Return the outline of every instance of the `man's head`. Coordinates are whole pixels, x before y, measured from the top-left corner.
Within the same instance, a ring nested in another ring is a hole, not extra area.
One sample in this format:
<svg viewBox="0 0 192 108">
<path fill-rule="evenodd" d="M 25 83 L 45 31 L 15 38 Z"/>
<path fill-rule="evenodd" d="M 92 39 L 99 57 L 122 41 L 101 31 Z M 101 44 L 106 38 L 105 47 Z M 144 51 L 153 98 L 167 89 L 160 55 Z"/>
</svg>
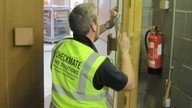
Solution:
<svg viewBox="0 0 192 108">
<path fill-rule="evenodd" d="M 72 11 L 69 16 L 69 25 L 74 34 L 84 35 L 84 36 L 88 34 L 90 32 L 90 28 L 94 32 L 96 33 L 96 31 L 98 28 L 97 14 L 96 10 L 96 6 L 92 3 L 85 3 L 81 4 L 75 7 Z"/>
</svg>

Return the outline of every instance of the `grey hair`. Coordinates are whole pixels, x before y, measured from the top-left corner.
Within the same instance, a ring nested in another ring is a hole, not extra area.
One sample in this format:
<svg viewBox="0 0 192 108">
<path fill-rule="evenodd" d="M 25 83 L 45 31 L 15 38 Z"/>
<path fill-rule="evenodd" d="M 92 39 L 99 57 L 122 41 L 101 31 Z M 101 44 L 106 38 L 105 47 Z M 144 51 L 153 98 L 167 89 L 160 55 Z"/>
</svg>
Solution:
<svg viewBox="0 0 192 108">
<path fill-rule="evenodd" d="M 72 33 L 83 35 L 87 35 L 89 31 L 91 24 L 94 23 L 96 24 L 97 22 L 97 17 L 95 12 L 93 11 L 96 11 L 96 6 L 92 3 L 82 3 L 84 4 L 80 4 L 75 7 L 72 11 L 69 16 L 69 25 L 71 29 L 74 32 Z"/>
</svg>

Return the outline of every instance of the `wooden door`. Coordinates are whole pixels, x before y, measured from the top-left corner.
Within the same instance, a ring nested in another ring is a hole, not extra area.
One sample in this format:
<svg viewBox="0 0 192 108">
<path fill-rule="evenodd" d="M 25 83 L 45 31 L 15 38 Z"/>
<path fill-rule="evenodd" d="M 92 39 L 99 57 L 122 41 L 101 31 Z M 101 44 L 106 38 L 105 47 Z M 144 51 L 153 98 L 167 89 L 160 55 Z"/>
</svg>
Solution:
<svg viewBox="0 0 192 108">
<path fill-rule="evenodd" d="M 43 108 L 44 99 L 43 92 L 43 0 L 0 0 L 0 82 L 1 86 L 0 95 L 0 107 L 3 108 Z M 33 46 L 14 46 L 14 37 L 15 33 L 14 32 L 15 28 L 33 28 Z"/>
<path fill-rule="evenodd" d="M 5 16 L 4 8 L 5 0 L 0 0 L 0 87 L 1 85 L 0 92 L 0 108 L 7 108 L 7 99 L 6 95 L 7 93 L 6 89 L 7 91 L 6 80 L 5 65 L 5 43 L 4 28 L 4 14 Z"/>
</svg>

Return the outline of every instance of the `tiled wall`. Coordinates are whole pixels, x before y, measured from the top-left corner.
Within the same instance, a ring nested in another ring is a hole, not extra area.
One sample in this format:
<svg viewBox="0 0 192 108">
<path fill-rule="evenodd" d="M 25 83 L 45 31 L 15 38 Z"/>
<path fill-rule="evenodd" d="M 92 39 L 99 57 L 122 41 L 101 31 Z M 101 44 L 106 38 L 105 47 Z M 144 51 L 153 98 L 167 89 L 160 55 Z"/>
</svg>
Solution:
<svg viewBox="0 0 192 108">
<path fill-rule="evenodd" d="M 172 88 L 171 97 L 173 106 L 179 108 L 192 108 L 192 5 L 192 0 L 188 0 L 180 1 L 182 0 L 177 0 L 176 10 L 176 14 L 175 33 L 175 39 L 174 55 L 173 57 L 174 61 L 173 65 L 175 69 L 173 71 L 173 77 L 172 75 L 173 84 L 174 84 Z"/>
<path fill-rule="evenodd" d="M 192 0 L 177 0 L 176 6 L 175 27 L 174 25 L 175 31 L 174 45 L 173 60 L 173 64 L 174 68 L 173 70 L 171 79 L 173 82 L 170 95 L 171 99 L 171 106 L 174 108 L 192 108 Z M 153 12 L 152 25 L 156 25 L 156 26 L 160 25 L 163 36 L 163 70 L 161 75 L 148 75 L 148 84 L 146 102 L 146 108 L 162 108 L 162 101 L 165 93 L 164 88 L 165 90 L 165 81 L 168 77 L 169 67 L 170 58 L 171 42 L 172 31 L 173 13 L 173 4 L 175 0 L 170 0 L 170 9 L 166 10 L 159 9 L 159 0 L 153 0 Z M 143 58 L 144 55 L 145 54 L 141 55 L 141 64 L 146 64 L 145 58 Z M 144 66 L 140 67 L 141 73 L 144 68 Z"/>
</svg>

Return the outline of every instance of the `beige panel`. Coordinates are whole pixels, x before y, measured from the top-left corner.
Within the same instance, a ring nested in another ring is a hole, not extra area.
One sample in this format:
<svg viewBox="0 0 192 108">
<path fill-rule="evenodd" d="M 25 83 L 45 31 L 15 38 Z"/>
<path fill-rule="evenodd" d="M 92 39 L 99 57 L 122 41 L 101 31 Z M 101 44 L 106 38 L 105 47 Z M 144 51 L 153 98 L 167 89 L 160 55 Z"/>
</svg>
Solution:
<svg viewBox="0 0 192 108">
<path fill-rule="evenodd" d="M 33 28 L 15 28 L 15 32 L 14 30 L 15 36 L 15 40 L 14 38 L 15 42 L 15 45 L 18 46 L 26 46 L 33 45 Z"/>
<path fill-rule="evenodd" d="M 5 12 L 6 10 L 5 23 L 6 23 L 5 30 L 5 34 L 6 38 L 5 40 L 6 44 L 7 56 L 6 58 L 7 62 L 8 88 L 8 92 L 9 108 L 43 108 L 43 97 L 44 99 L 43 92 L 43 0 L 4 0 L 6 1 Z M 15 27 L 33 28 L 34 37 L 34 41 L 33 46 L 29 47 L 15 47 L 13 42 L 14 38 L 14 34 L 13 32 Z"/>
<path fill-rule="evenodd" d="M 4 10 L 4 1 L 6 0 L 0 0 L 0 24 L 1 22 L 0 27 L 0 86 L 1 84 L 0 93 L 0 108 L 6 108 L 7 106 L 6 87 L 6 81 L 5 66 L 5 43 L 4 39 L 5 41 L 4 30 L 4 13 L 5 15 Z"/>
</svg>

